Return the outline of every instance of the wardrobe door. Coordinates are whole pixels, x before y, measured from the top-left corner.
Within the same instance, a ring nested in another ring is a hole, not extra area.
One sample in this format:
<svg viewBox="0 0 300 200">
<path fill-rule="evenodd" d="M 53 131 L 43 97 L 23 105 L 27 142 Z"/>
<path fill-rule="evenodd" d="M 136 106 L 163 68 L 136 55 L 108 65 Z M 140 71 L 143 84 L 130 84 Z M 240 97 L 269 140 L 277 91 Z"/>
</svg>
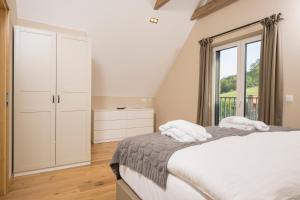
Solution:
<svg viewBox="0 0 300 200">
<path fill-rule="evenodd" d="M 58 61 L 57 66 L 57 93 L 58 97 L 56 125 L 57 125 L 56 140 L 56 165 L 62 165 L 83 162 L 90 161 L 91 114 L 91 63 L 90 44 L 87 38 L 76 37 L 62 34 L 58 34 L 57 47 L 57 57 Z"/>
<path fill-rule="evenodd" d="M 50 167 L 55 165 L 55 110 L 54 97 L 56 90 L 56 33 L 20 27 L 15 27 L 14 50 L 14 173 L 40 169 Z"/>
</svg>

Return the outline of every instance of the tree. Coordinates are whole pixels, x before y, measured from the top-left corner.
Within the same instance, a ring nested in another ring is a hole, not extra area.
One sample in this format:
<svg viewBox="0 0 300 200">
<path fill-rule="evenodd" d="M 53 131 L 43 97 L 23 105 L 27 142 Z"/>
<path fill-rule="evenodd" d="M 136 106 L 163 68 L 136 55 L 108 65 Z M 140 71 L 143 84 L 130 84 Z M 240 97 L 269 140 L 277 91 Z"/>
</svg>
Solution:
<svg viewBox="0 0 300 200">
<path fill-rule="evenodd" d="M 251 87 L 255 87 L 259 86 L 259 73 L 260 59 L 257 60 L 257 61 L 250 66 L 250 69 L 248 73 L 247 71 L 247 88 Z"/>
<path fill-rule="evenodd" d="M 236 77 L 237 79 L 236 75 L 232 75 L 227 77 L 226 77 L 222 79 L 221 78 L 220 85 L 220 90 L 221 94 L 224 93 L 230 92 L 236 90 Z"/>
</svg>

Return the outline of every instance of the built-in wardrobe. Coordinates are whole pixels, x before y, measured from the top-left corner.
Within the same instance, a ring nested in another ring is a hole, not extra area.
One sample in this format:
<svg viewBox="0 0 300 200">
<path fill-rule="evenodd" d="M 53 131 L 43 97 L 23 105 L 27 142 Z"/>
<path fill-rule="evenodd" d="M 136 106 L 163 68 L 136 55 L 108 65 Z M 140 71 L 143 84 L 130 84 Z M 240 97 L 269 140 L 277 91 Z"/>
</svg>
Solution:
<svg viewBox="0 0 300 200">
<path fill-rule="evenodd" d="M 14 29 L 14 102 L 13 165 L 15 175 L 22 174 L 31 173 L 87 164 L 90 163 L 91 119 L 91 49 L 89 40 L 85 37 L 79 37 L 60 33 L 17 26 Z"/>
</svg>

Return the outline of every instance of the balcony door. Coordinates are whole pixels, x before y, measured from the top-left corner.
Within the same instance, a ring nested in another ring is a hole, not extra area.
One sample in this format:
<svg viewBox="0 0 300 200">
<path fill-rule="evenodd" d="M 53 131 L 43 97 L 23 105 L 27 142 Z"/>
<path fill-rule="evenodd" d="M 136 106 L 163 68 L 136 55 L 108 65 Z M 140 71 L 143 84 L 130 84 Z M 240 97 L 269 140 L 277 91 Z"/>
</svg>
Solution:
<svg viewBox="0 0 300 200">
<path fill-rule="evenodd" d="M 261 36 L 254 37 L 228 44 L 216 47 L 213 51 L 214 53 L 215 85 L 214 89 L 215 89 L 215 115 L 214 119 L 216 125 L 224 118 L 231 116 L 244 116 L 250 119 L 256 120 L 258 113 L 258 102 L 259 98 L 258 94 L 259 82 L 259 71 L 261 47 Z"/>
</svg>

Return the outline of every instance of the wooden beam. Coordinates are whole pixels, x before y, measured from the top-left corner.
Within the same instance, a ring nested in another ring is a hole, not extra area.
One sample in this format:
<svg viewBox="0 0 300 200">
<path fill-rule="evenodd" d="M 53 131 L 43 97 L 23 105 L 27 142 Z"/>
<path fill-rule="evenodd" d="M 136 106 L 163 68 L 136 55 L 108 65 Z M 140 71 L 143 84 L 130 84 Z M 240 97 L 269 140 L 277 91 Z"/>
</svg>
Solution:
<svg viewBox="0 0 300 200">
<path fill-rule="evenodd" d="M 202 6 L 200 7 L 195 10 L 191 18 L 191 20 L 199 19 L 211 14 L 211 13 L 216 12 L 216 11 L 221 9 L 239 0 L 213 0 Z"/>
<path fill-rule="evenodd" d="M 168 2 L 171 0 L 156 0 L 156 2 L 154 8 L 156 10 L 157 10 L 167 3 Z"/>
</svg>

